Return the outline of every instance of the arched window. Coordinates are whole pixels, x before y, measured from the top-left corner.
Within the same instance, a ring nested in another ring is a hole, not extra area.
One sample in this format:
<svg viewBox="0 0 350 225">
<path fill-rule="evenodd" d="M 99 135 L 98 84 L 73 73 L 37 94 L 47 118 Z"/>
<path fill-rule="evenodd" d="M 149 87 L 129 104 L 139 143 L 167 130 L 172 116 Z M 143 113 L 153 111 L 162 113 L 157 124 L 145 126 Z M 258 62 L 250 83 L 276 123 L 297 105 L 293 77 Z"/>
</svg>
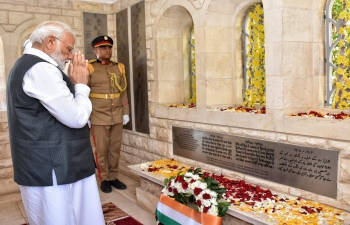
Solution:
<svg viewBox="0 0 350 225">
<path fill-rule="evenodd" d="M 245 21 L 243 33 L 244 42 L 244 85 L 243 89 L 244 93 L 243 98 L 243 106 L 252 108 L 255 104 L 265 105 L 266 100 L 265 89 L 266 80 L 265 79 L 265 47 L 264 24 L 264 15 L 263 8 L 262 4 L 257 4 L 248 10 Z"/>
<path fill-rule="evenodd" d="M 326 75 L 327 79 L 326 88 L 326 105 L 336 109 L 348 109 L 350 106 L 350 81 L 349 72 L 350 50 L 350 0 L 328 0 L 325 11 L 326 15 L 326 24 L 325 28 L 326 36 L 325 44 L 326 58 L 325 62 L 326 64 Z"/>
<path fill-rule="evenodd" d="M 194 39 L 194 25 L 191 14 L 183 7 L 178 5 L 169 7 L 162 15 L 157 25 L 156 51 L 158 80 L 158 103 L 166 105 L 181 104 L 189 105 L 196 102 L 195 86 L 195 62 Z"/>
</svg>

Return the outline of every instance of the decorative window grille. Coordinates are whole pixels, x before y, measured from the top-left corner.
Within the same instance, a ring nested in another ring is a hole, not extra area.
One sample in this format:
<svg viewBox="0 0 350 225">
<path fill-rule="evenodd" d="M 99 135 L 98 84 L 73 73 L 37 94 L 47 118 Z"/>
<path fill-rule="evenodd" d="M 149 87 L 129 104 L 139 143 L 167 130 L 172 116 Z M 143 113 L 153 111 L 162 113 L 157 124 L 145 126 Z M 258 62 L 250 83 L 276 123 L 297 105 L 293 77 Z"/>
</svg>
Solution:
<svg viewBox="0 0 350 225">
<path fill-rule="evenodd" d="M 326 106 L 331 106 L 335 109 L 348 109 L 350 106 L 350 83 L 349 72 L 350 50 L 350 22 L 349 24 L 350 16 L 350 0 L 328 0 L 327 3 L 325 13 L 325 51 L 326 57 L 325 61 L 326 71 L 326 101 L 325 99 Z"/>
<path fill-rule="evenodd" d="M 254 105 L 259 104 L 264 105 L 266 101 L 265 86 L 266 82 L 265 77 L 265 47 L 264 24 L 264 19 L 263 4 L 257 4 L 248 11 L 245 19 L 243 33 L 244 55 L 244 68 L 243 105 L 250 108 L 254 107 Z"/>
</svg>

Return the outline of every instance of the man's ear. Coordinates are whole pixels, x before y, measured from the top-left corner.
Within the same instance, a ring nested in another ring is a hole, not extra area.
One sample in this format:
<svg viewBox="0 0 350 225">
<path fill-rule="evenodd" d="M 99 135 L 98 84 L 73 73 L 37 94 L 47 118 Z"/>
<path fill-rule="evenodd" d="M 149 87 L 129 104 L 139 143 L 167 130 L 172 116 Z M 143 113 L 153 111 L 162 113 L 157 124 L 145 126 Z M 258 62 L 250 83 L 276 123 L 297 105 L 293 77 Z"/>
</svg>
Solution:
<svg viewBox="0 0 350 225">
<path fill-rule="evenodd" d="M 57 41 L 55 37 L 54 36 L 50 36 L 46 38 L 44 42 L 47 49 L 51 51 L 51 50 L 55 49 L 56 42 L 55 44 L 56 40 Z"/>
<path fill-rule="evenodd" d="M 95 55 L 98 55 L 98 47 L 94 48 L 94 51 Z"/>
</svg>

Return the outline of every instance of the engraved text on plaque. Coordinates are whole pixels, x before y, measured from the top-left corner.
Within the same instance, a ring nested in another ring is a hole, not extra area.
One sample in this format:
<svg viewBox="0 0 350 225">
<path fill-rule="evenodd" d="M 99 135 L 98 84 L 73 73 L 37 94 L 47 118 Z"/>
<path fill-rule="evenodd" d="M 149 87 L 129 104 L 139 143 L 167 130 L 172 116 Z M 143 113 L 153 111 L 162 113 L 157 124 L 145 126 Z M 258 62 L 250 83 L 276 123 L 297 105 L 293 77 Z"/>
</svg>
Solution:
<svg viewBox="0 0 350 225">
<path fill-rule="evenodd" d="M 173 154 L 223 168 L 239 172 L 271 181 L 287 185 L 333 198 L 337 198 L 337 187 L 338 155 L 337 151 L 319 149 L 301 146 L 254 139 L 195 130 L 185 128 L 173 127 Z"/>
</svg>

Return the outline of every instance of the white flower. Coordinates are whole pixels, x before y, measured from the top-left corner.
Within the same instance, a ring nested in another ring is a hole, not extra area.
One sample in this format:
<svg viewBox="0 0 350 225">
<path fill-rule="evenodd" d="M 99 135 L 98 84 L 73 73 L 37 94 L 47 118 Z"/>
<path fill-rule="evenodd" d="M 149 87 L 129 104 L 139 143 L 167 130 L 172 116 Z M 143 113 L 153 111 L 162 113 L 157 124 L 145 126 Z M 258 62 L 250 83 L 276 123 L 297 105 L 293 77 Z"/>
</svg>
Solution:
<svg viewBox="0 0 350 225">
<path fill-rule="evenodd" d="M 217 205 L 218 203 L 216 198 L 212 198 L 211 197 L 210 202 L 212 205 Z"/>
<path fill-rule="evenodd" d="M 202 202 L 202 206 L 203 204 L 206 208 L 207 207 L 211 206 L 211 204 L 210 200 L 204 200 L 203 198 Z"/>
<path fill-rule="evenodd" d="M 207 188 L 207 183 L 203 182 L 200 182 L 199 188 L 203 189 L 201 190 L 206 190 Z"/>
<path fill-rule="evenodd" d="M 151 164 L 152 166 L 152 163 L 151 162 L 147 162 L 145 163 L 141 163 L 140 166 L 141 169 L 148 169 Z"/>
<path fill-rule="evenodd" d="M 218 214 L 218 208 L 216 207 L 211 207 L 208 211 L 207 213 L 212 215 L 217 216 Z"/>
<path fill-rule="evenodd" d="M 196 180 L 198 181 L 192 182 L 194 183 L 189 183 L 189 188 L 193 190 L 197 187 L 200 188 L 200 186 L 203 182 Z"/>
<path fill-rule="evenodd" d="M 191 178 L 195 175 L 194 174 L 190 172 L 186 172 L 184 176 L 186 180 L 186 178 Z"/>
</svg>

